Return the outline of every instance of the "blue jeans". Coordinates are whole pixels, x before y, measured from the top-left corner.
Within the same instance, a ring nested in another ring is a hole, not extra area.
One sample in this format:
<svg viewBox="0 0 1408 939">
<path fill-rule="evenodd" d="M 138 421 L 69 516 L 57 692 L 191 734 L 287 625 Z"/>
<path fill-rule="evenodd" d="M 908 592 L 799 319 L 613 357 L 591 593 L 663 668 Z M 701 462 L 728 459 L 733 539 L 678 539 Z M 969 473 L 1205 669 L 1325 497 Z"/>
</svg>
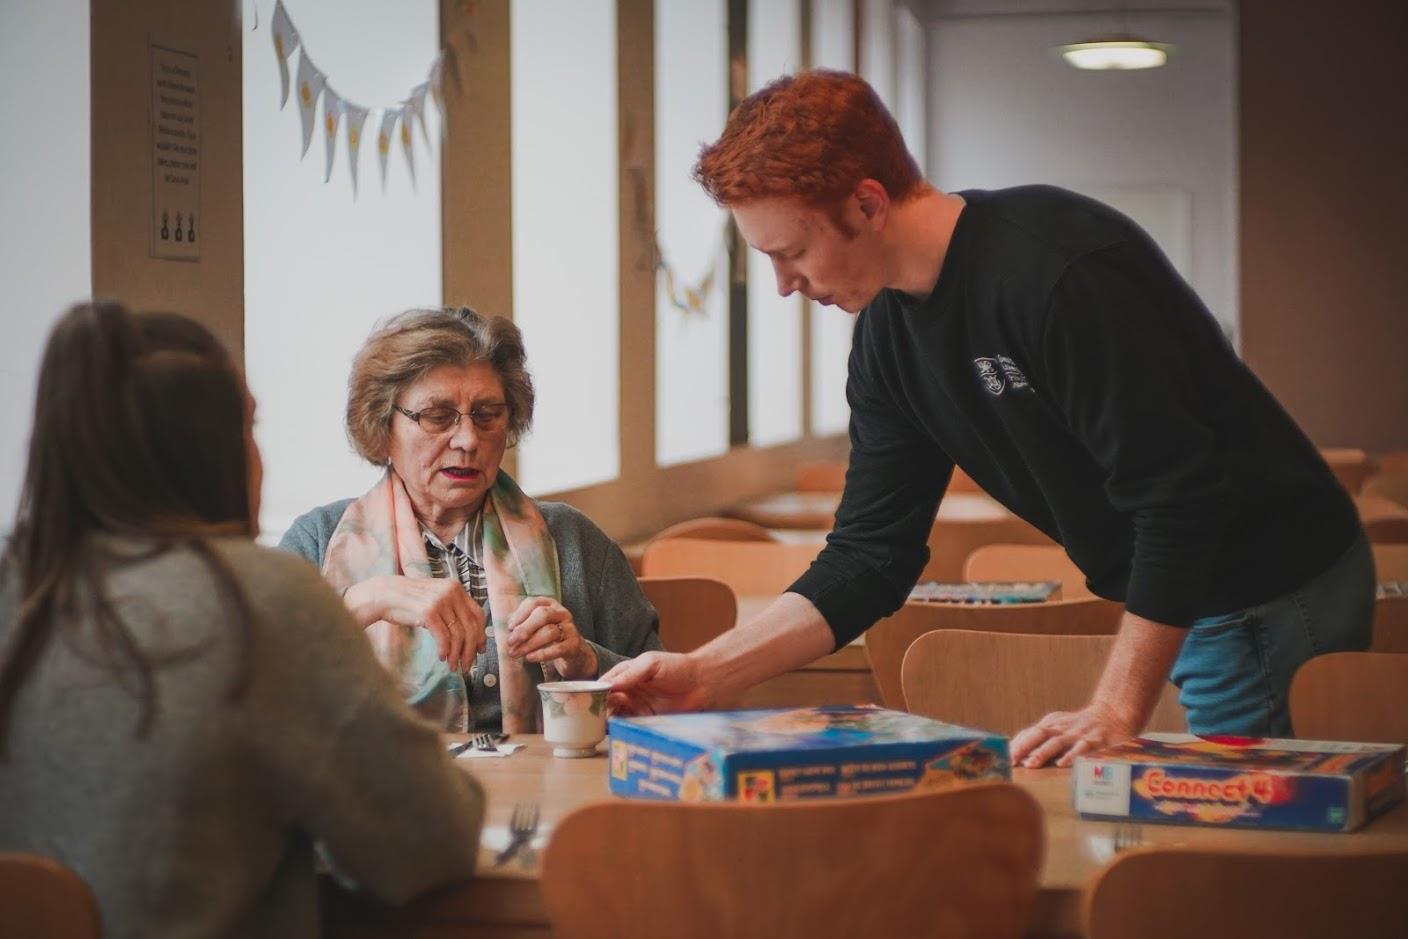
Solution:
<svg viewBox="0 0 1408 939">
<path fill-rule="evenodd" d="M 1193 623 L 1171 675 L 1186 713 L 1190 732 L 1198 734 L 1229 734 L 1269 737 L 1292 737 L 1288 693 L 1295 671 L 1313 656 L 1332 652 L 1365 650 L 1370 646 L 1375 588 L 1374 560 L 1367 540 L 1361 536 L 1333 565 L 1301 587 L 1268 603 L 1227 614 L 1202 618 Z"/>
</svg>

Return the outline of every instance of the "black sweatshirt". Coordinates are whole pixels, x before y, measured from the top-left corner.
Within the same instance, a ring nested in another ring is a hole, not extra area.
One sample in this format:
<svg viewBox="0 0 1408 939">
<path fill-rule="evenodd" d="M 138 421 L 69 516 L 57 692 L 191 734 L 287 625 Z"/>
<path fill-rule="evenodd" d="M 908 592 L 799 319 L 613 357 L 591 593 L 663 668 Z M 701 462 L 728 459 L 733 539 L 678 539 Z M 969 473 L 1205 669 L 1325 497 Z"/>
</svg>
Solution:
<svg viewBox="0 0 1408 939">
<path fill-rule="evenodd" d="M 840 647 L 902 604 L 928 560 L 927 539 L 955 462 L 1005 507 L 1061 543 L 1096 595 L 1122 601 L 1132 613 L 1172 626 L 1266 602 L 1293 590 L 1333 564 L 1361 530 L 1353 504 L 1309 440 L 1230 348 L 1217 323 L 1147 235 L 1124 216 L 1094 201 L 1054 187 L 967 192 L 935 290 L 922 301 L 887 288 L 859 315 L 849 364 L 850 460 L 843 496 L 827 546 L 790 591 L 809 598 L 825 617 Z"/>
</svg>

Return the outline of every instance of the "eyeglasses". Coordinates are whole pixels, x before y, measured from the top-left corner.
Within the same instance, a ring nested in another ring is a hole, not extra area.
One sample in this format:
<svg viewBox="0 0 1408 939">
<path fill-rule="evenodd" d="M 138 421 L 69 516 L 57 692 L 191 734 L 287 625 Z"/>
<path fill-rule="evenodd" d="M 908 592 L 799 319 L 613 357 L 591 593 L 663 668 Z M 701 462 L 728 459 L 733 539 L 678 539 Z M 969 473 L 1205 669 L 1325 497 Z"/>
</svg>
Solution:
<svg viewBox="0 0 1408 939">
<path fill-rule="evenodd" d="M 441 434 L 458 425 L 462 417 L 468 416 L 477 430 L 484 432 L 497 432 L 506 428 L 508 417 L 508 403 L 477 405 L 468 412 L 461 412 L 447 406 L 436 405 L 413 412 L 400 406 L 393 405 L 394 409 L 413 421 L 424 431 L 431 434 Z"/>
</svg>

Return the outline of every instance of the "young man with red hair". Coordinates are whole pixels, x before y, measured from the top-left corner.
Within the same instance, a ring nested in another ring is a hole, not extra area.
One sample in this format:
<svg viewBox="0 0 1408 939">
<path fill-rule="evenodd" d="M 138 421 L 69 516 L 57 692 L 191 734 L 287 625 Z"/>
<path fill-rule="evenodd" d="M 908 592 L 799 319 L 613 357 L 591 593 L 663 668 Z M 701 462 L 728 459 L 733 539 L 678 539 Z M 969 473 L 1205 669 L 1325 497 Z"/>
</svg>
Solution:
<svg viewBox="0 0 1408 939">
<path fill-rule="evenodd" d="M 997 500 L 1063 545 L 1095 593 L 1126 605 L 1112 655 L 1085 709 L 1048 715 L 1012 739 L 1013 762 L 1068 764 L 1075 755 L 1139 733 L 1171 675 L 1195 732 L 1290 736 L 1287 693 L 1296 667 L 1315 654 L 1368 647 L 1374 590 L 1372 559 L 1353 505 L 1314 447 L 1230 348 L 1213 317 L 1138 226 L 1099 203 L 1049 186 L 944 194 L 925 183 L 893 120 L 868 85 L 851 74 L 815 70 L 771 83 L 735 109 L 720 140 L 702 151 L 694 176 L 732 214 L 744 239 L 772 259 L 779 289 L 858 314 L 847 388 L 851 411 L 851 453 L 844 494 L 826 547 L 806 573 L 756 620 L 687 655 L 649 653 L 609 672 L 615 706 L 627 712 L 692 709 L 831 652 L 901 605 L 927 562 L 926 540 L 955 464 Z"/>
</svg>

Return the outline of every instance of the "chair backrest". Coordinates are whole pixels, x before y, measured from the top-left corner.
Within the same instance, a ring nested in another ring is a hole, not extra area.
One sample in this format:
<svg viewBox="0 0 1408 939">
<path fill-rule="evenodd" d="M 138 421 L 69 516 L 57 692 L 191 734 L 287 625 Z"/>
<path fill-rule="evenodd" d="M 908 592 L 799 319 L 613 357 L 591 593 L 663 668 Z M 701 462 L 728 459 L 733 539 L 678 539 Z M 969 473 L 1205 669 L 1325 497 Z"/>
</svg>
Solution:
<svg viewBox="0 0 1408 939">
<path fill-rule="evenodd" d="M 1374 461 L 1378 471 L 1385 473 L 1396 473 L 1408 474 L 1408 449 L 1403 450 L 1387 451 L 1376 454 Z"/>
<path fill-rule="evenodd" d="M 1381 472 L 1365 480 L 1360 492 L 1361 495 L 1387 499 L 1408 509 L 1408 472 L 1385 473 Z"/>
<path fill-rule="evenodd" d="M 1333 474 L 1351 494 L 1357 494 L 1364 481 L 1376 470 L 1376 462 L 1361 448 L 1320 448 L 1320 454 L 1326 461 Z"/>
<path fill-rule="evenodd" d="M 1119 855 L 1100 872 L 1086 896 L 1086 935 L 1091 939 L 1186 939 L 1191 936 L 1224 939 L 1260 936 L 1294 939 L 1331 937 L 1403 935 L 1408 924 L 1408 851 L 1364 848 L 1357 852 L 1341 850 L 1317 852 L 1279 847 L 1276 851 L 1175 848 L 1140 849 Z"/>
<path fill-rule="evenodd" d="M 844 485 L 847 463 L 842 461 L 823 461 L 803 464 L 798 469 L 795 476 L 795 487 L 798 492 L 840 492 L 844 490 Z M 982 488 L 961 468 L 955 467 L 946 492 L 983 493 Z"/>
<path fill-rule="evenodd" d="M 1063 547 L 1055 545 L 994 544 L 981 547 L 971 553 L 965 563 L 962 576 L 964 581 L 1059 581 L 1062 586 L 1061 599 L 1073 599 L 1093 596 L 1086 585 L 1084 573 L 1070 560 Z"/>
<path fill-rule="evenodd" d="M 884 706 L 897 709 L 906 708 L 901 679 L 903 659 L 911 644 L 922 635 L 937 629 L 962 629 L 992 632 L 1080 635 L 1110 635 L 1116 632 L 1123 608 L 1121 604 L 1098 598 L 1027 604 L 993 605 L 973 605 L 909 602 L 894 614 L 877 622 L 865 635 L 865 648 Z"/>
<path fill-rule="evenodd" d="M 1297 670 L 1291 685 L 1290 706 L 1292 725 L 1297 736 L 1306 739 L 1343 740 L 1408 744 L 1408 655 L 1376 652 L 1350 652 L 1324 655 L 1310 659 Z"/>
<path fill-rule="evenodd" d="M 795 476 L 795 490 L 801 492 L 840 492 L 844 490 L 844 486 L 847 463 L 843 461 L 807 462 L 798 467 Z"/>
<path fill-rule="evenodd" d="M 572 813 L 558 825 L 544 855 L 540 880 L 546 912 L 557 937 L 698 937 L 935 936 L 1018 937 L 1030 919 L 1043 846 L 1041 809 L 1028 793 L 1008 783 L 893 796 L 762 804 L 617 801 L 595 803 Z"/>
<path fill-rule="evenodd" d="M 1395 581 L 1408 581 L 1408 544 L 1371 544 L 1377 580 L 1380 582 Z"/>
<path fill-rule="evenodd" d="M 661 643 L 667 651 L 684 653 L 692 651 L 734 626 L 737 619 L 737 602 L 733 591 L 723 581 L 694 577 L 640 578 L 639 585 L 658 613 Z"/>
<path fill-rule="evenodd" d="M 29 939 L 98 939 L 101 933 L 99 913 L 95 897 L 87 884 L 68 868 L 49 858 L 24 854 L 0 854 L 0 936 L 25 937 Z"/>
<path fill-rule="evenodd" d="M 647 546 L 642 561 L 642 577 L 670 577 L 683 576 L 706 577 L 724 582 L 738 595 L 780 594 L 808 568 L 819 552 L 816 544 L 783 544 L 767 542 L 728 542 L 673 538 L 654 542 Z"/>
<path fill-rule="evenodd" d="M 1354 498 L 1365 532 L 1372 543 L 1384 543 L 1401 544 L 1408 543 L 1408 508 L 1386 498 L 1370 495 L 1361 495 Z"/>
<path fill-rule="evenodd" d="M 939 630 L 923 635 L 912 644 L 905 655 L 902 668 L 902 690 L 908 710 L 935 719 L 1009 735 L 1029 726 L 1051 711 L 1076 711 L 1087 704 L 1114 645 L 1114 636 L 1009 634 L 963 630 Z M 1168 682 L 1146 730 L 1184 733 L 1188 726 L 1174 686 Z"/>
<path fill-rule="evenodd" d="M 1029 523 L 1015 516 L 993 519 L 940 519 L 935 522 L 928 539 L 930 558 L 920 579 L 947 582 L 962 581 L 965 564 L 969 556 L 980 547 L 996 544 L 1055 545 L 1052 540 Z"/>
<path fill-rule="evenodd" d="M 1371 651 L 1390 653 L 1408 653 L 1408 596 L 1386 596 L 1375 600 Z"/>
<path fill-rule="evenodd" d="M 946 493 L 984 493 L 982 487 L 978 484 L 960 467 L 955 466 Z"/>
<path fill-rule="evenodd" d="M 674 538 L 688 538 L 700 540 L 771 542 L 776 540 L 769 530 L 752 522 L 739 519 L 716 517 L 701 517 L 680 522 L 666 528 L 655 535 L 652 541 Z"/>
</svg>

